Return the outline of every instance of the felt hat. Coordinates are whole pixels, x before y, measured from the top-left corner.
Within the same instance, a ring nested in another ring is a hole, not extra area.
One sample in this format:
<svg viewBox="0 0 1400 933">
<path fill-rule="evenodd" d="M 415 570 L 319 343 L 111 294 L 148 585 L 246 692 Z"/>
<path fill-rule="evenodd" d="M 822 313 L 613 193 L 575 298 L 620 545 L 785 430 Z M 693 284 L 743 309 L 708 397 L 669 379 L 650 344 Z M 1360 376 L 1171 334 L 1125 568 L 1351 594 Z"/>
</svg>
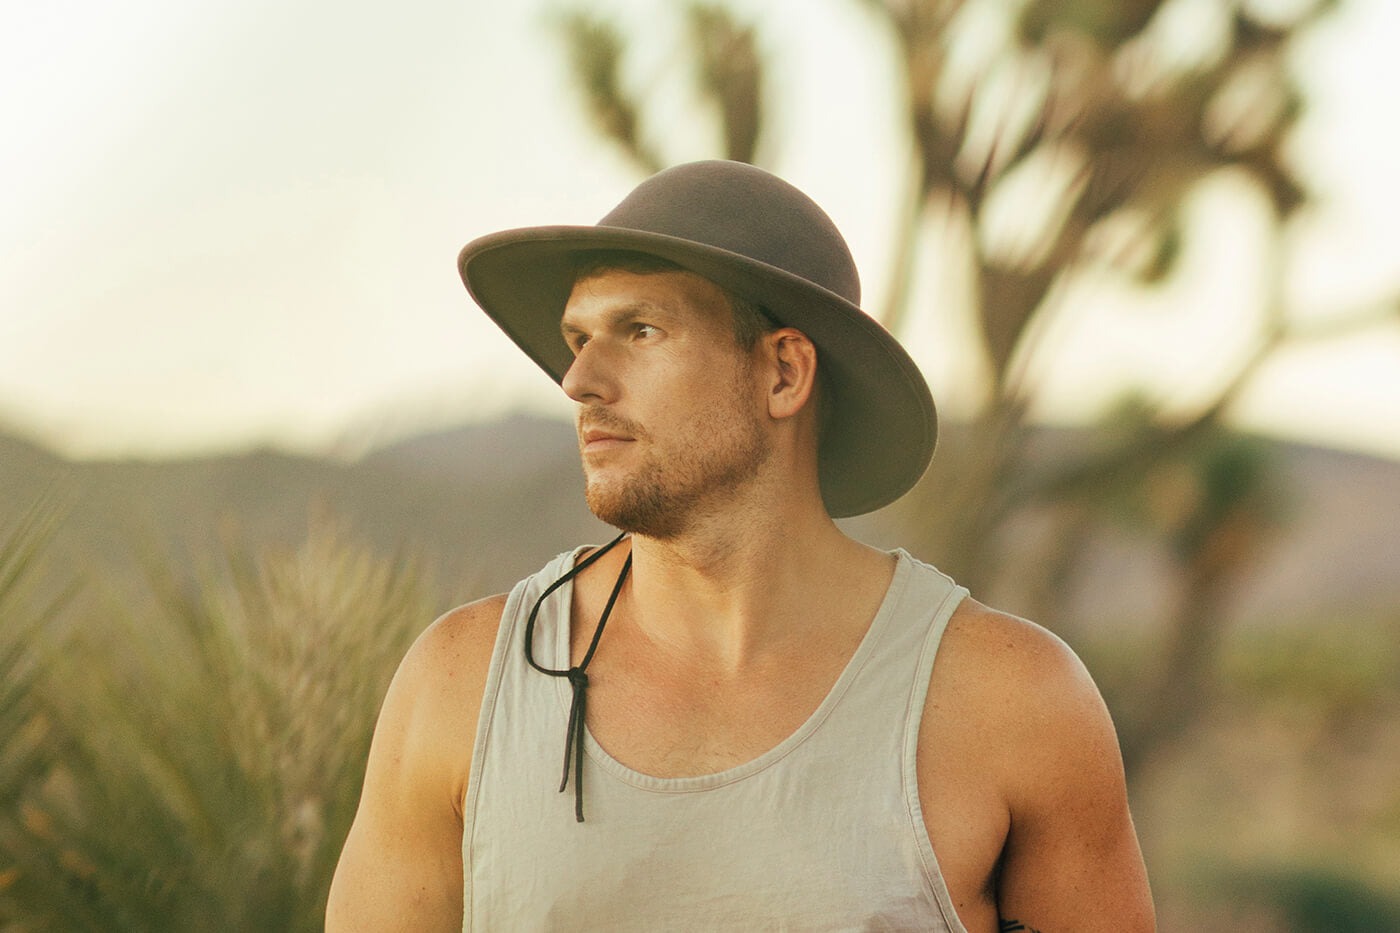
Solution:
<svg viewBox="0 0 1400 933">
<path fill-rule="evenodd" d="M 834 518 L 862 514 L 890 503 L 910 489 L 924 473 L 936 444 L 937 417 L 927 383 L 904 349 L 878 322 L 861 310 L 858 274 L 846 243 L 826 213 L 797 188 L 759 168 L 737 161 L 703 161 L 674 166 L 644 181 L 594 226 L 541 226 L 502 231 L 473 240 L 459 253 L 459 273 L 472 296 L 505 333 L 558 383 L 573 360 L 558 326 L 573 283 L 576 254 L 594 250 L 626 250 L 664 258 L 762 306 L 778 323 L 801 330 L 816 345 L 828 412 L 819 447 L 819 478 L 825 507 Z"/>
</svg>

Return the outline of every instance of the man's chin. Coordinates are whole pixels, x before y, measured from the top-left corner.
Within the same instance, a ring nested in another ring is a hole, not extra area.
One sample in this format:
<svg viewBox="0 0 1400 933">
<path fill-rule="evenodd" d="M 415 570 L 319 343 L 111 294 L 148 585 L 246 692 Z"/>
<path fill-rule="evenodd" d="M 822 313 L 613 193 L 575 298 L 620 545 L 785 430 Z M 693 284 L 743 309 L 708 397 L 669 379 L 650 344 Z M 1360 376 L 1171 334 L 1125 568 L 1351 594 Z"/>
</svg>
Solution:
<svg viewBox="0 0 1400 933">
<path fill-rule="evenodd" d="M 589 476 L 585 498 L 590 511 L 602 521 L 622 531 L 641 536 L 662 539 L 672 538 L 678 534 L 683 523 L 680 512 L 667 502 L 659 489 L 633 486 L 621 488 L 614 484 L 600 482 Z"/>
</svg>

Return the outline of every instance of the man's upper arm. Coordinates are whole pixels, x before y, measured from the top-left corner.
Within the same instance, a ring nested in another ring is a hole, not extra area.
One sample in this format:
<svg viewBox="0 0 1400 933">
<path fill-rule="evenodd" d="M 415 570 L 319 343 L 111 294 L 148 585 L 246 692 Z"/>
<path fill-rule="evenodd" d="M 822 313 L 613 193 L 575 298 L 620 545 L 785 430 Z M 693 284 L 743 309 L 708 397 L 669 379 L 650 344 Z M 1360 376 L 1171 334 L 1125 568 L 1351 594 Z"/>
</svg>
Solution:
<svg viewBox="0 0 1400 933">
<path fill-rule="evenodd" d="M 1046 933 L 1061 931 L 1150 931 L 1156 926 L 1144 864 L 1130 816 L 1120 752 L 1113 724 L 1097 688 L 1077 656 L 1054 635 L 1023 620 L 1014 620 L 1007 642 L 1019 642 L 1000 685 L 1004 701 L 998 723 L 1008 739 L 999 765 L 1011 819 L 996 893 L 1000 917 Z"/>
<path fill-rule="evenodd" d="M 487 669 L 505 598 L 495 597 L 449 612 L 421 634 L 401 664 L 386 695 L 372 742 L 361 800 L 331 886 L 326 919 L 327 933 L 404 930 L 429 931 L 462 929 L 461 810 Z"/>
</svg>

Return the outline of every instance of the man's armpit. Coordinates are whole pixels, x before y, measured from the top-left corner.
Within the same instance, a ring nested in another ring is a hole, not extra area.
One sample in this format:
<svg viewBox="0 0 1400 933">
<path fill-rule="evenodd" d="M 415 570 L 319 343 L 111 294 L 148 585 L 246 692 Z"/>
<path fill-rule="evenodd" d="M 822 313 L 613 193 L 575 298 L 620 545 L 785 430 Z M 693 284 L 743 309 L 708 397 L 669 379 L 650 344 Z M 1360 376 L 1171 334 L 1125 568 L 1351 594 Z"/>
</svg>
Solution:
<svg viewBox="0 0 1400 933">
<path fill-rule="evenodd" d="M 1015 919 L 999 920 L 999 933 L 1040 933 L 1042 932 Z"/>
</svg>

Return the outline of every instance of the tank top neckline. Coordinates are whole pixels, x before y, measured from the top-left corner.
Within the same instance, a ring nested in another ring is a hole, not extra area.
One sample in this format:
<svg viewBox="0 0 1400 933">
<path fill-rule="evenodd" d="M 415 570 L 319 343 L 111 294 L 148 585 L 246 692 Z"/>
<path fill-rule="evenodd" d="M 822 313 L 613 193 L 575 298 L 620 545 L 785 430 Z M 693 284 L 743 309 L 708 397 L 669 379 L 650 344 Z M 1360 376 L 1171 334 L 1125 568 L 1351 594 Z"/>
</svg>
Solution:
<svg viewBox="0 0 1400 933">
<path fill-rule="evenodd" d="M 902 548 L 888 552 L 896 557 L 896 567 L 888 588 L 865 634 L 823 700 L 804 722 L 776 745 L 752 759 L 721 771 L 691 776 L 666 778 L 647 774 L 631 768 L 615 758 L 595 740 L 590 730 L 584 725 L 584 748 L 589 758 L 610 775 L 637 788 L 660 793 L 688 793 L 712 789 L 743 780 L 776 764 L 807 741 L 837 706 L 866 663 L 897 610 L 913 571 L 913 558 Z M 564 623 L 557 626 L 552 659 L 558 669 L 567 668 L 570 658 L 571 608 L 563 614 Z M 562 712 L 567 712 L 570 700 L 568 685 L 560 678 L 554 678 L 556 698 Z M 570 580 L 560 590 L 558 597 L 562 605 L 572 607 L 574 581 Z M 565 555 L 564 573 L 588 547 L 582 547 Z"/>
</svg>

